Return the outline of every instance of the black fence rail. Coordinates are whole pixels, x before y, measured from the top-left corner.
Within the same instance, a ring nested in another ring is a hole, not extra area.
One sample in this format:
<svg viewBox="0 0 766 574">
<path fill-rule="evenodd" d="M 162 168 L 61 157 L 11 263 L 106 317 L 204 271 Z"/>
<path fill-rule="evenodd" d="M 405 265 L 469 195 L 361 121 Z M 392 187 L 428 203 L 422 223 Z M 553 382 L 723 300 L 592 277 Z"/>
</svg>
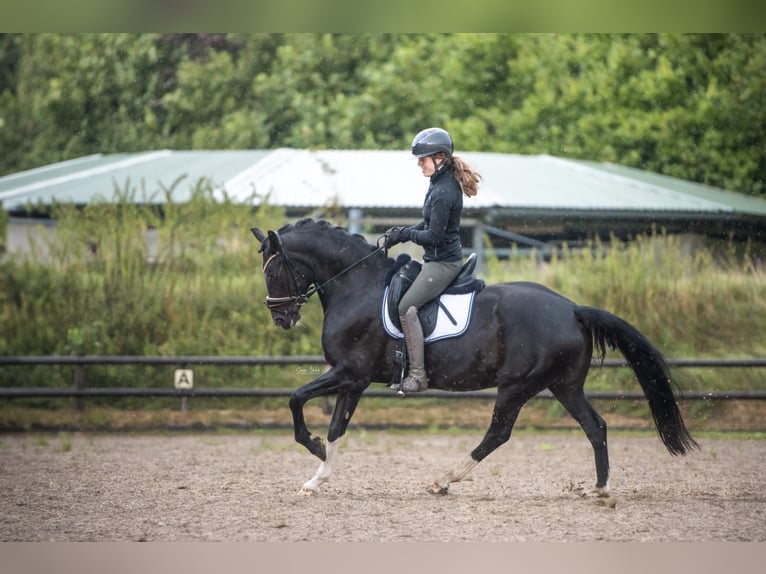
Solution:
<svg viewBox="0 0 766 574">
<path fill-rule="evenodd" d="M 0 356 L 0 365 L 19 366 L 29 365 L 74 366 L 74 377 L 73 386 L 68 388 L 26 387 L 0 387 L 0 398 L 76 398 L 76 408 L 82 408 L 82 399 L 101 397 L 178 397 L 182 398 L 201 397 L 287 397 L 295 391 L 291 388 L 179 388 L 171 387 L 137 388 L 122 387 L 118 388 L 87 388 L 86 369 L 87 365 L 120 365 L 173 366 L 179 369 L 189 369 L 198 366 L 326 365 L 324 358 L 318 355 L 294 355 L 288 356 L 173 356 L 154 357 L 146 356 Z M 693 359 L 667 359 L 668 364 L 674 368 L 766 368 L 766 358 L 740 359 Z M 678 393 L 678 398 L 684 400 L 766 400 L 766 391 L 736 391 L 686 391 Z M 453 392 L 432 390 L 409 396 L 413 398 L 448 398 L 493 399 L 496 391 L 491 390 L 464 392 Z M 585 393 L 589 400 L 643 399 L 642 392 L 626 391 L 591 391 Z M 627 368 L 628 364 L 619 358 L 593 362 L 594 366 L 604 368 Z M 364 396 L 377 397 L 397 397 L 390 389 L 377 389 L 373 387 L 365 391 Z M 546 390 L 534 397 L 540 399 L 553 399 L 552 394 Z"/>
</svg>

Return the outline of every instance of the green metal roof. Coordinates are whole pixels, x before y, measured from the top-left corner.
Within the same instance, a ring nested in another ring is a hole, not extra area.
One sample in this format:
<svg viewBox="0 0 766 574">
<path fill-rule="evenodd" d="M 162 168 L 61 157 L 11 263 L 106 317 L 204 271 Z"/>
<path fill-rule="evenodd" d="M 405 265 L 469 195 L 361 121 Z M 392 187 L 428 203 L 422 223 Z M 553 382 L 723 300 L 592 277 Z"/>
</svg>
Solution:
<svg viewBox="0 0 766 574">
<path fill-rule="evenodd" d="M 625 166 L 621 166 L 609 163 L 599 163 L 582 160 L 575 161 L 596 170 L 600 170 L 611 175 L 643 182 L 650 185 L 676 192 L 685 196 L 718 203 L 728 206 L 735 212 L 766 216 L 766 199 L 733 192 L 718 188 L 696 183 L 681 179 Z"/>
<path fill-rule="evenodd" d="M 159 193 L 163 188 L 168 188 L 180 177 L 185 177 L 185 182 L 174 189 L 174 200 L 181 202 L 188 199 L 192 185 L 202 177 L 209 177 L 215 182 L 222 181 L 241 172 L 269 153 L 265 151 L 180 151 L 160 150 L 140 153 L 96 154 L 0 177 L 0 201 L 6 210 L 21 210 L 26 203 L 50 205 L 52 201 L 86 204 L 98 197 L 111 200 L 115 188 L 124 189 L 126 185 L 140 189 L 145 184 L 147 195 L 158 194 L 153 198 L 147 198 L 151 203 L 164 203 L 164 197 Z"/>
<path fill-rule="evenodd" d="M 137 197 L 137 201 L 164 203 L 162 191 L 181 177 L 185 178 L 175 189 L 173 200 L 180 202 L 188 199 L 191 188 L 201 177 L 210 178 L 216 186 L 234 200 L 249 201 L 254 190 L 274 204 L 298 208 L 313 208 L 331 204 L 368 209 L 419 209 L 428 184 L 407 152 L 387 151 L 277 149 L 272 150 L 178 151 L 162 150 L 137 153 L 97 154 L 0 177 L 0 201 L 6 211 L 23 212 L 25 204 L 49 204 L 53 201 L 85 204 L 97 198 L 110 199 L 116 186 L 122 190 L 127 184 L 140 190 L 144 186 L 149 197 Z M 478 196 L 464 200 L 466 207 L 481 210 L 568 212 L 612 213 L 644 215 L 651 212 L 683 216 L 697 214 L 766 217 L 766 200 L 626 167 L 543 155 L 529 156 L 508 154 L 466 153 L 461 155 L 477 167 L 483 177 Z"/>
</svg>

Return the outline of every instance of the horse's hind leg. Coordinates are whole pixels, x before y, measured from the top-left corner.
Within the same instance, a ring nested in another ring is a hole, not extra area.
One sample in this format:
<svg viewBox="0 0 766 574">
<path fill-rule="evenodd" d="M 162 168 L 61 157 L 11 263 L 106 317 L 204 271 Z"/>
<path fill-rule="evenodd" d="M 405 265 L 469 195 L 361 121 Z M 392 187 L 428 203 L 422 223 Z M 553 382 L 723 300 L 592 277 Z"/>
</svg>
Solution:
<svg viewBox="0 0 766 574">
<path fill-rule="evenodd" d="M 549 389 L 581 426 L 592 446 L 594 453 L 597 479 L 595 488 L 584 492 L 583 496 L 596 497 L 609 497 L 609 491 L 608 481 L 609 475 L 609 466 L 607 444 L 607 425 L 603 419 L 586 399 L 582 385 L 573 385 L 571 383 L 554 386 Z"/>
<path fill-rule="evenodd" d="M 491 423 L 481 443 L 460 463 L 434 482 L 427 490 L 433 494 L 447 494 L 450 483 L 462 481 L 475 466 L 500 446 L 509 440 L 512 432 L 513 426 L 526 399 L 520 399 L 518 395 L 512 394 L 508 391 L 499 390 L 494 409 Z"/>
</svg>

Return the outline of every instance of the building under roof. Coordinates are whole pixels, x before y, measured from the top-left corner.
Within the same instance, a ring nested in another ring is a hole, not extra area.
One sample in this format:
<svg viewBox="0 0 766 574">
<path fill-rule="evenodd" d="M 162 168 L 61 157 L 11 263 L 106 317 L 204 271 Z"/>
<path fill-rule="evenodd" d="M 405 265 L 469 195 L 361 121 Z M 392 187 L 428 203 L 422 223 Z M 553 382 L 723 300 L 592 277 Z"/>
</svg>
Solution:
<svg viewBox="0 0 766 574">
<path fill-rule="evenodd" d="M 98 198 L 109 201 L 117 187 L 140 186 L 147 193 L 136 201 L 164 204 L 163 189 L 173 187 L 173 201 L 186 201 L 195 182 L 208 177 L 220 196 L 243 202 L 266 202 L 284 207 L 289 218 L 319 214 L 330 208 L 346 210 L 349 226 L 379 230 L 392 225 L 418 221 L 427 184 L 408 152 L 390 151 L 320 150 L 279 149 L 275 150 L 178 151 L 164 150 L 136 153 L 96 154 L 0 177 L 0 201 L 16 225 L 36 213 L 30 206 L 49 205 L 54 201 L 84 205 Z M 631 168 L 609 164 L 539 155 L 530 156 L 488 153 L 460 153 L 484 176 L 477 196 L 464 200 L 464 225 L 482 233 L 489 231 L 507 245 L 509 240 L 577 242 L 598 235 L 624 237 L 663 228 L 670 233 L 693 233 L 707 236 L 766 241 L 766 200 Z"/>
</svg>

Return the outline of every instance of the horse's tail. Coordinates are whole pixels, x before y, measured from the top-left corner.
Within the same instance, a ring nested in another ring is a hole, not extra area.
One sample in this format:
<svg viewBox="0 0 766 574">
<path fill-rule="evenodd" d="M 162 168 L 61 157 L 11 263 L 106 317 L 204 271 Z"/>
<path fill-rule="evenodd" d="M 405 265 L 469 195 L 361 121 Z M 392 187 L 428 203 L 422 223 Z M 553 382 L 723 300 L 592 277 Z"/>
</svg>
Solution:
<svg viewBox="0 0 766 574">
<path fill-rule="evenodd" d="M 611 349 L 618 349 L 623 354 L 638 380 L 647 399 L 657 431 L 661 440 L 672 455 L 682 455 L 699 446 L 690 435 L 686 428 L 671 387 L 675 384 L 671 376 L 670 369 L 660 351 L 650 343 L 648 339 L 634 327 L 622 319 L 602 309 L 580 306 L 575 309 L 575 317 L 590 330 L 594 345 L 603 361 L 607 346 Z"/>
</svg>

